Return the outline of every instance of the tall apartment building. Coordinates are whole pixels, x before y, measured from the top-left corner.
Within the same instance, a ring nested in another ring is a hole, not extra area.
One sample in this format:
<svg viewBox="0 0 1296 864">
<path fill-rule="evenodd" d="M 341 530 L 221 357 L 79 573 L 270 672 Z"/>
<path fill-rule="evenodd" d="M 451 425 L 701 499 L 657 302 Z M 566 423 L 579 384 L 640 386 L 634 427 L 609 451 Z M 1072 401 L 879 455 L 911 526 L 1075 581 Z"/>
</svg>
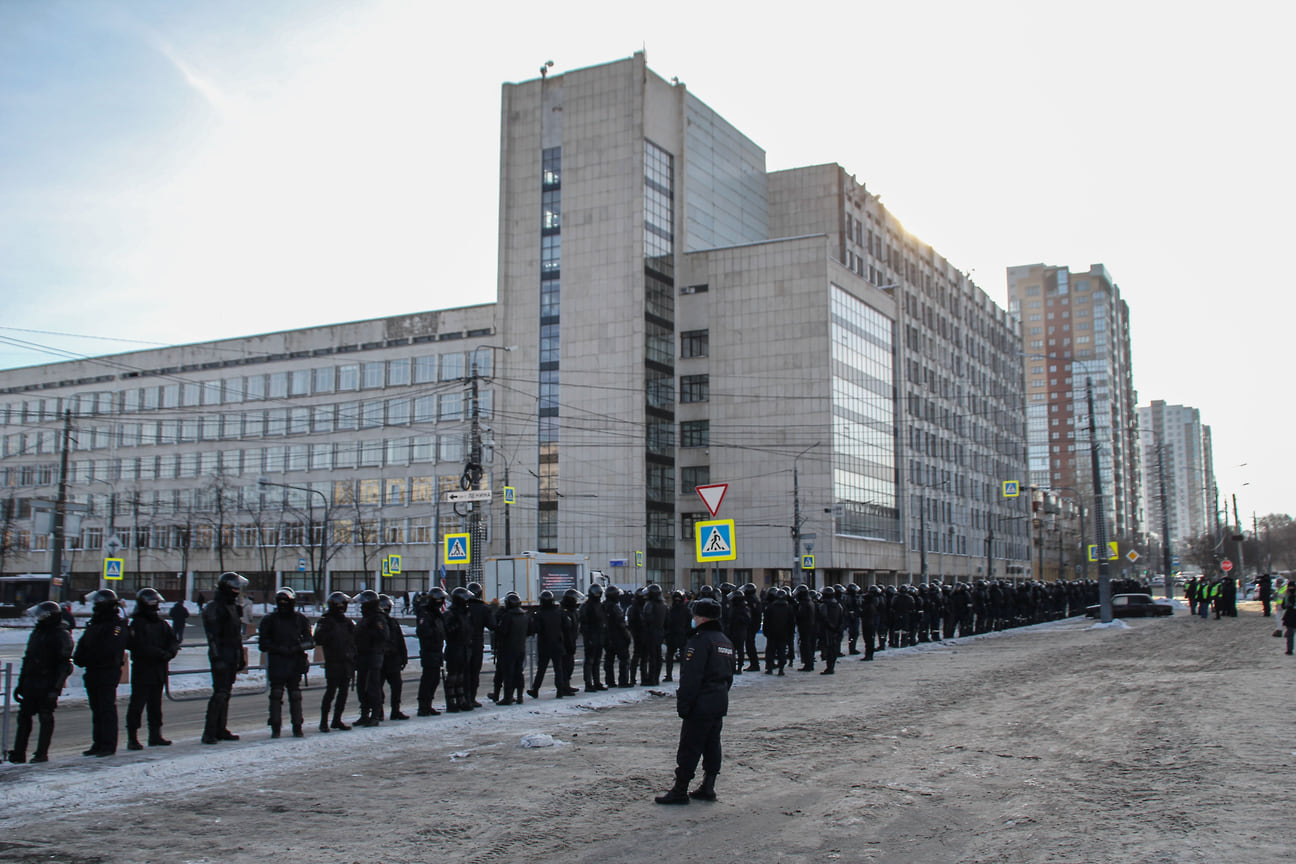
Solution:
<svg viewBox="0 0 1296 864">
<path fill-rule="evenodd" d="M 1198 409 L 1180 405 L 1168 405 L 1163 401 L 1157 400 L 1138 409 L 1142 463 L 1144 467 L 1143 497 L 1147 531 L 1170 540 L 1172 548 L 1213 529 L 1209 516 L 1214 508 L 1213 497 L 1215 484 L 1213 466 L 1208 460 L 1207 444 L 1211 427 L 1202 425 Z"/>
<path fill-rule="evenodd" d="M 1007 269 L 1009 312 L 1021 321 L 1026 362 L 1027 425 L 1030 483 L 1042 489 L 1073 490 L 1092 511 L 1093 489 L 1086 386 L 1091 381 L 1107 539 L 1138 543 L 1143 532 L 1142 485 L 1137 437 L 1136 394 L 1132 382 L 1128 308 L 1103 264 L 1092 265 L 1087 272 L 1073 272 L 1064 267 L 1031 264 Z"/>
<path fill-rule="evenodd" d="M 370 536 L 403 557 L 409 587 L 436 573 L 436 540 L 468 523 L 446 500 L 481 441 L 482 487 L 492 489 L 475 555 L 529 551 L 585 554 L 615 582 L 694 586 L 704 581 L 908 582 L 928 578 L 1022 577 L 1030 570 L 1026 497 L 1004 498 L 1003 481 L 1025 478 L 1019 324 L 947 261 L 913 236 L 838 164 L 766 173 L 764 151 L 683 86 L 658 77 L 637 54 L 622 61 L 503 86 L 497 303 L 0 373 L 0 431 L 15 444 L 0 461 L 8 493 L 49 498 L 50 486 L 27 486 L 28 464 L 49 467 L 60 405 L 95 406 L 74 425 L 105 428 L 73 490 L 80 500 L 115 494 L 119 521 L 123 500 L 153 502 L 157 525 L 193 511 L 210 524 L 216 499 L 199 491 L 216 483 L 238 487 L 225 548 L 205 528 L 195 543 L 140 554 L 137 568 L 152 578 L 215 569 L 218 550 L 248 568 L 269 544 L 281 555 L 263 578 L 292 569 L 322 525 L 302 518 L 312 500 L 361 509 L 330 535 L 344 540 L 328 567 L 336 585 L 353 588 L 374 571 Z M 695 523 L 709 518 L 696 486 L 729 484 L 717 518 L 734 520 L 733 559 L 698 564 Z M 96 501 L 80 539 L 86 551 L 113 530 Z M 264 510 L 282 512 L 287 534 L 254 531 Z M 5 571 L 40 569 L 40 556 L 31 552 Z M 296 487 L 275 498 L 257 478 Z M 480 412 L 474 424 L 469 406 L 475 384 Z M 515 504 L 501 504 L 505 484 L 516 492 Z M 253 387 L 271 391 L 247 405 Z M 32 402 L 60 399 L 46 411 Z"/>
</svg>

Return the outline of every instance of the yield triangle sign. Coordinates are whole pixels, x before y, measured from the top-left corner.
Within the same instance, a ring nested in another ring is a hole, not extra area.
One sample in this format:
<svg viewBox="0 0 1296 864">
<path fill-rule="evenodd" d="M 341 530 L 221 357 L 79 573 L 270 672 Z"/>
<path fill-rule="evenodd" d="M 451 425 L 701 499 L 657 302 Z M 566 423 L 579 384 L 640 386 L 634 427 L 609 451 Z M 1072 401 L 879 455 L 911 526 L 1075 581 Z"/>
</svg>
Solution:
<svg viewBox="0 0 1296 864">
<path fill-rule="evenodd" d="M 697 492 L 702 499 L 710 514 L 714 518 L 717 514 L 728 487 L 728 484 L 712 484 L 695 487 Z"/>
</svg>

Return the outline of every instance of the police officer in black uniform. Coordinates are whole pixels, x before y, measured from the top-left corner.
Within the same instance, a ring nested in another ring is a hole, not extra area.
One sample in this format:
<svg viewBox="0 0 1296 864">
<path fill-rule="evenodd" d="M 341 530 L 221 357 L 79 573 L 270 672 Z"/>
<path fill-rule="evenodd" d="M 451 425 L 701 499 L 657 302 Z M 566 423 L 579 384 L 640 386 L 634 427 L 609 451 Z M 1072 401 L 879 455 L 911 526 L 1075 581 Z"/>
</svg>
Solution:
<svg viewBox="0 0 1296 864">
<path fill-rule="evenodd" d="M 314 647 L 310 625 L 305 615 L 297 610 L 295 590 L 283 585 L 275 592 L 275 611 L 262 617 L 258 630 L 258 647 L 265 657 L 267 679 L 269 684 L 269 714 L 267 723 L 270 727 L 272 739 L 281 736 L 283 698 L 287 691 L 293 737 L 304 737 L 304 718 L 302 705 L 301 680 L 308 668 L 307 652 Z"/>
<path fill-rule="evenodd" d="M 795 594 L 796 603 L 795 610 L 798 646 L 802 665 L 798 671 L 813 671 L 817 631 L 815 602 L 807 585 L 803 584 L 796 587 Z"/>
<path fill-rule="evenodd" d="M 669 682 L 673 681 L 673 668 L 677 659 L 682 660 L 682 651 L 691 633 L 692 621 L 692 613 L 685 594 L 682 590 L 676 589 L 672 594 L 672 601 L 668 611 L 667 625 L 665 638 L 666 650 L 666 673 L 663 681 Z"/>
<path fill-rule="evenodd" d="M 600 670 L 607 636 L 606 615 L 603 604 L 603 587 L 597 583 L 591 585 L 586 599 L 580 608 L 579 615 L 580 630 L 583 639 L 584 653 L 583 667 L 585 692 L 595 692 L 607 689 L 607 685 L 600 681 Z"/>
<path fill-rule="evenodd" d="M 772 590 L 773 598 L 763 613 L 764 627 L 766 639 L 765 674 L 772 674 L 776 668 L 779 676 L 784 675 L 784 667 L 792 663 L 792 646 L 795 621 L 795 612 L 789 601 L 787 589 L 780 587 Z"/>
<path fill-rule="evenodd" d="M 735 658 L 734 646 L 724 633 L 719 620 L 721 609 L 719 602 L 709 598 L 695 601 L 692 608 L 695 630 L 685 649 L 677 695 L 677 712 L 682 720 L 674 787 L 654 800 L 661 804 L 687 804 L 691 798 L 716 801 L 715 780 L 721 769 L 721 733 L 728 706 L 728 693 L 733 681 Z M 703 783 L 690 794 L 688 787 L 701 758 L 704 775 Z"/>
<path fill-rule="evenodd" d="M 522 703 L 525 684 L 525 662 L 527 637 L 533 630 L 533 620 L 523 611 L 521 597 L 515 592 L 508 592 L 504 599 L 504 605 L 497 616 L 495 626 L 496 665 L 501 674 L 502 698 L 498 699 L 498 704 L 503 706 Z"/>
<path fill-rule="evenodd" d="M 840 654 L 841 641 L 844 618 L 844 613 L 838 601 L 835 587 L 826 587 L 816 615 L 821 653 L 826 668 L 820 673 L 826 675 L 835 674 L 835 665 Z"/>
<path fill-rule="evenodd" d="M 631 686 L 629 663 L 630 632 L 625 620 L 624 612 L 620 603 L 621 591 L 616 585 L 609 585 L 605 592 L 604 609 L 606 625 L 606 652 L 604 658 L 604 672 L 607 685 L 625 688 Z M 619 671 L 619 675 L 613 674 Z"/>
<path fill-rule="evenodd" d="M 346 616 L 351 598 L 343 592 L 334 591 L 326 599 L 326 611 L 314 628 L 314 642 L 323 649 L 326 687 L 321 706 L 320 732 L 327 733 L 331 730 L 348 731 L 352 728 L 342 718 L 352 679 L 355 674 L 357 658 L 355 636 L 356 624 Z M 333 712 L 331 724 L 329 718 L 331 707 Z"/>
<path fill-rule="evenodd" d="M 748 583 L 743 586 L 742 590 L 748 609 L 749 618 L 746 635 L 745 652 L 749 664 L 744 671 L 760 671 L 760 658 L 757 650 L 756 635 L 762 629 L 763 613 L 763 605 L 760 600 L 758 588 L 752 583 Z"/>
<path fill-rule="evenodd" d="M 402 673 L 408 662 L 408 651 L 404 634 L 399 623 L 392 614 L 393 610 L 393 599 L 389 596 L 383 593 L 379 598 L 379 608 L 386 620 L 388 638 L 382 666 L 382 679 L 387 686 L 390 697 L 390 721 L 408 720 L 410 716 L 402 712 L 400 708 L 403 689 Z M 382 712 L 380 708 L 379 713 L 380 719 Z"/>
<path fill-rule="evenodd" d="M 415 633 L 419 641 L 421 672 L 417 701 L 417 716 L 434 716 L 441 713 L 431 705 L 441 678 L 445 639 L 445 631 L 443 615 L 443 605 L 447 595 L 441 587 L 433 587 L 428 593 L 422 596 L 421 601 L 416 607 L 420 612 Z"/>
<path fill-rule="evenodd" d="M 567 683 L 568 695 L 575 695 L 579 692 L 571 685 L 571 680 L 574 674 L 574 669 L 577 640 L 580 632 L 579 619 L 580 594 L 575 588 L 569 588 L 564 591 L 560 603 L 563 613 L 569 623 L 564 629 L 564 652 L 562 672 L 563 680 Z"/>
<path fill-rule="evenodd" d="M 647 588 L 642 614 L 643 651 L 646 659 L 646 672 L 641 680 L 645 685 L 656 686 L 661 683 L 662 657 L 662 647 L 665 640 L 668 612 L 661 586 L 656 584 L 650 584 Z"/>
<path fill-rule="evenodd" d="M 472 614 L 469 605 L 472 594 L 466 587 L 458 586 L 452 590 L 450 595 L 451 605 L 445 616 L 446 641 L 445 646 L 446 679 L 445 684 L 448 712 L 472 711 L 476 705 L 469 697 L 467 689 L 474 642 Z"/>
<path fill-rule="evenodd" d="M 201 615 L 208 642 L 208 656 L 211 673 L 213 691 L 208 704 L 202 744 L 215 744 L 221 740 L 238 740 L 238 736 L 227 729 L 228 707 L 234 681 L 237 673 L 246 669 L 247 663 L 242 641 L 241 592 L 248 584 L 245 578 L 235 572 L 225 572 L 218 578 L 215 598 L 203 607 Z"/>
<path fill-rule="evenodd" d="M 72 670 L 73 639 L 57 602 L 44 601 L 28 611 L 37 622 L 28 640 L 14 696 L 19 705 L 14 746 L 7 755 L 11 763 L 27 762 L 27 747 L 34 716 L 39 718 L 38 744 L 31 758 L 32 763 L 48 761 L 48 752 L 54 729 L 54 712 L 63 687 Z"/>
<path fill-rule="evenodd" d="M 536 672 L 531 687 L 526 693 L 533 699 L 539 699 L 539 689 L 542 685 L 547 668 L 551 662 L 554 668 L 555 685 L 558 699 L 577 693 L 563 677 L 566 636 L 566 630 L 570 625 L 569 619 L 557 605 L 553 593 L 547 589 L 539 594 L 540 607 L 532 613 L 530 630 L 536 634 L 537 662 Z"/>
<path fill-rule="evenodd" d="M 100 757 L 115 754 L 118 737 L 116 695 L 128 640 L 127 622 L 120 615 L 117 595 L 111 589 L 101 589 L 91 594 L 87 599 L 92 606 L 92 617 L 77 645 L 72 658 L 75 664 L 84 668 L 83 680 L 92 717 L 92 747 L 82 755 Z"/>
<path fill-rule="evenodd" d="M 165 746 L 172 743 L 162 736 L 162 697 L 167 678 L 168 663 L 179 652 L 179 642 L 170 625 L 160 614 L 161 594 L 150 586 L 137 591 L 135 608 L 128 629 L 128 648 L 132 660 L 130 701 L 127 712 L 128 750 L 142 750 L 138 735 L 143 715 L 147 707 L 149 733 L 148 746 Z"/>
<path fill-rule="evenodd" d="M 388 631 L 387 620 L 380 607 L 380 598 L 376 591 L 369 589 L 359 593 L 356 598 L 361 607 L 361 619 L 355 631 L 357 659 L 356 682 L 357 697 L 360 704 L 360 716 L 354 725 L 367 727 L 379 725 L 382 719 L 382 696 L 381 692 L 383 665 L 388 647 Z"/>
<path fill-rule="evenodd" d="M 470 708 L 483 707 L 482 703 L 477 699 L 481 671 L 484 662 L 485 632 L 492 623 L 493 615 L 492 607 L 483 600 L 484 589 L 480 583 L 472 582 L 467 587 L 469 594 L 468 606 L 471 641 L 470 663 L 465 682 L 465 695 Z"/>
</svg>

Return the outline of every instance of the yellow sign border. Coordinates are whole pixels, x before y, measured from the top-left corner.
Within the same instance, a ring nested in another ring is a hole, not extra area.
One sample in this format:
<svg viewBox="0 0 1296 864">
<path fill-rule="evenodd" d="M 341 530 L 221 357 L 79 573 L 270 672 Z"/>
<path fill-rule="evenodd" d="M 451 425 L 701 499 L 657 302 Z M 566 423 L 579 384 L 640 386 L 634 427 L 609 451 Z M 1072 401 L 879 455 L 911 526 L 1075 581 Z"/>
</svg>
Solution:
<svg viewBox="0 0 1296 864">
<path fill-rule="evenodd" d="M 471 537 L 470 533 L 457 533 L 455 534 L 445 534 L 443 540 L 443 563 L 447 565 L 470 564 L 472 560 Z M 465 550 L 465 557 L 452 559 L 449 556 L 451 540 L 455 538 L 463 538 Z"/>
<path fill-rule="evenodd" d="M 124 559 L 118 558 L 104 558 L 102 570 L 104 581 L 110 580 L 117 581 L 124 579 Z M 108 573 L 109 564 L 114 562 L 119 565 L 119 575 L 115 576 L 109 576 Z"/>
<path fill-rule="evenodd" d="M 737 555 L 736 532 L 734 520 L 730 519 L 699 521 L 694 524 L 696 559 L 698 563 L 708 563 L 718 561 L 736 560 Z M 705 529 L 720 525 L 729 526 L 730 550 L 726 555 L 719 555 L 703 556 L 702 541 L 703 535 L 708 533 Z"/>
</svg>

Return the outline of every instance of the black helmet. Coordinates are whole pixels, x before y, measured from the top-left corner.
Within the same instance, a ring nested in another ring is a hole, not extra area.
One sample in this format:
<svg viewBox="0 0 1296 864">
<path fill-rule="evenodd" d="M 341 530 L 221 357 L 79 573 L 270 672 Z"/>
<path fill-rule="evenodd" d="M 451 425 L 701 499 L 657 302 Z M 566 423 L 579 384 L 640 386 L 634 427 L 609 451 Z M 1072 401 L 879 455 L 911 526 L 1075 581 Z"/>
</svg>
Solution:
<svg viewBox="0 0 1296 864">
<path fill-rule="evenodd" d="M 431 598 L 433 604 L 438 605 L 438 606 L 443 604 L 447 598 L 447 594 L 441 587 L 434 587 L 427 592 L 427 596 Z"/>
<path fill-rule="evenodd" d="M 723 595 L 727 596 L 735 590 L 735 585 L 729 582 L 725 582 L 720 585 L 720 590 Z"/>
<path fill-rule="evenodd" d="M 472 596 L 471 592 L 466 588 L 462 586 L 458 586 L 452 590 L 450 595 L 452 604 L 458 606 L 464 606 Z"/>
<path fill-rule="evenodd" d="M 799 599 L 809 595 L 809 587 L 803 583 L 798 585 L 797 585 L 794 591 L 794 596 Z"/>
<path fill-rule="evenodd" d="M 345 613 L 352 599 L 343 592 L 338 591 L 334 591 L 327 598 L 326 603 L 329 611 L 336 612 Z"/>
<path fill-rule="evenodd" d="M 608 600 L 615 601 L 621 596 L 621 592 L 618 586 L 614 585 L 609 585 L 606 590 L 606 597 Z"/>
<path fill-rule="evenodd" d="M 755 596 L 758 594 L 758 590 L 754 583 L 746 583 L 742 588 L 742 592 L 750 598 Z"/>
<path fill-rule="evenodd" d="M 378 609 L 379 598 L 378 593 L 370 589 L 366 589 L 355 596 L 354 600 L 360 604 L 362 613 L 369 613 Z"/>
<path fill-rule="evenodd" d="M 656 600 L 662 598 L 662 589 L 660 585 L 654 583 L 649 585 L 647 588 L 647 596 L 651 599 Z"/>
<path fill-rule="evenodd" d="M 281 609 L 287 609 L 289 610 L 297 608 L 297 592 L 285 585 L 280 585 L 275 591 L 275 605 Z"/>
<path fill-rule="evenodd" d="M 579 604 L 580 598 L 579 592 L 574 588 L 570 588 L 565 590 L 560 604 L 567 608 L 574 608 Z"/>
<path fill-rule="evenodd" d="M 54 601 L 47 600 L 40 603 L 28 610 L 27 614 L 33 618 L 39 623 L 48 619 L 52 616 L 57 616 L 61 615 L 61 609 L 58 603 Z"/>
<path fill-rule="evenodd" d="M 479 598 L 483 597 L 484 590 L 481 584 L 477 582 L 472 582 L 467 585 L 467 589 L 473 597 Z"/>
<path fill-rule="evenodd" d="M 602 597 L 604 589 L 602 585 L 598 583 L 594 583 L 589 587 L 588 596 L 597 600 Z"/>
<path fill-rule="evenodd" d="M 162 596 L 157 590 L 151 587 L 146 587 L 137 591 L 136 598 L 137 607 L 147 607 L 155 610 L 158 609 L 162 601 Z"/>
<path fill-rule="evenodd" d="M 86 602 L 96 611 L 109 608 L 116 607 L 118 600 L 116 593 L 110 589 L 105 588 L 94 591 L 86 597 Z"/>
<path fill-rule="evenodd" d="M 385 614 L 389 614 L 393 608 L 393 602 L 391 596 L 382 593 L 378 598 L 378 608 Z"/>
<path fill-rule="evenodd" d="M 857 595 L 860 591 L 860 586 L 853 582 L 848 584 L 845 588 L 846 592 L 851 595 Z"/>
<path fill-rule="evenodd" d="M 550 607 L 554 605 L 555 599 L 551 590 L 545 590 L 540 593 L 539 598 L 540 604 L 546 607 Z"/>
<path fill-rule="evenodd" d="M 713 597 L 715 593 L 714 588 L 709 584 L 703 584 L 699 589 L 697 593 L 699 598 L 706 597 Z"/>
<path fill-rule="evenodd" d="M 678 602 L 687 600 L 685 592 L 681 589 L 675 589 L 672 593 L 672 600 Z"/>
<path fill-rule="evenodd" d="M 506 608 L 520 608 L 522 604 L 520 596 L 515 592 L 510 591 L 505 595 L 504 602 Z"/>
<path fill-rule="evenodd" d="M 721 613 L 721 607 L 719 602 L 710 597 L 701 597 L 693 602 L 691 609 L 694 616 L 712 619 L 716 619 L 720 617 Z"/>
<path fill-rule="evenodd" d="M 238 596 L 244 588 L 248 587 L 248 580 L 236 572 L 228 571 L 219 576 L 217 582 L 217 590 Z"/>
</svg>

